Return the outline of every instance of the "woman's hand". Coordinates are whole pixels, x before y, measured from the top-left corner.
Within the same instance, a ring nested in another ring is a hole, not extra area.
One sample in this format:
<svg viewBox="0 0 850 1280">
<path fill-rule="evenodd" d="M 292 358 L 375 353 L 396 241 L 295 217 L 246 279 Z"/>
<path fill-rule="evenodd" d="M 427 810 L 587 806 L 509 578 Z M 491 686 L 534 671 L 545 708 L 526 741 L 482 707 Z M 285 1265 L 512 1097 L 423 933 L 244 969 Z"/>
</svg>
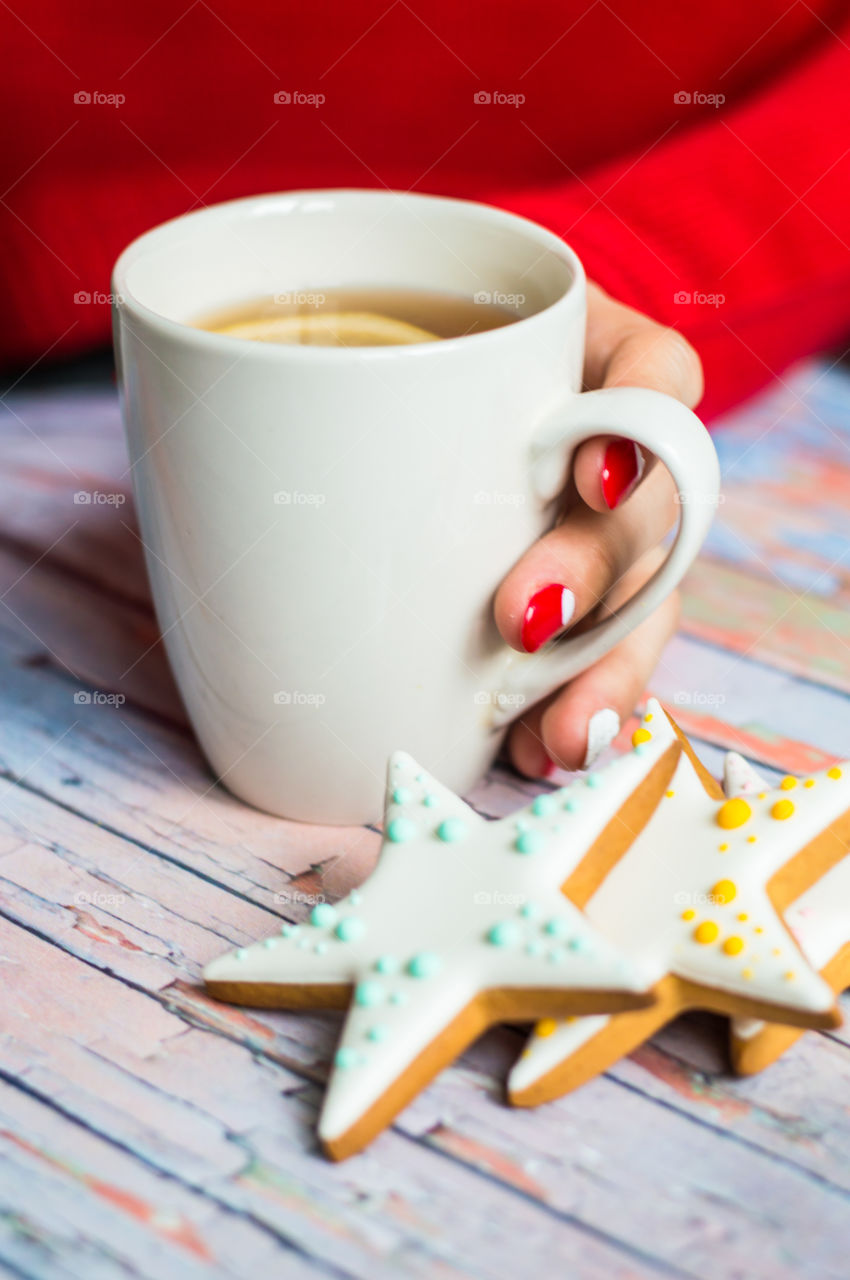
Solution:
<svg viewBox="0 0 850 1280">
<path fill-rule="evenodd" d="M 504 639 L 517 650 L 531 652 L 586 619 L 603 615 L 625 602 L 651 575 L 665 554 L 659 545 L 676 520 L 675 488 L 666 468 L 643 456 L 633 443 L 613 437 L 600 437 L 583 444 L 576 453 L 560 522 L 527 552 L 501 584 L 495 599 L 495 620 Z M 520 773 L 544 777 L 555 765 L 570 769 L 586 767 L 612 740 L 641 695 L 679 616 L 675 594 L 614 649 L 516 722 L 510 730 L 509 755 Z M 678 333 L 613 300 L 597 286 L 589 284 L 585 389 L 615 386 L 642 386 L 665 392 L 694 408 L 704 389 L 700 360 L 690 344 Z"/>
</svg>

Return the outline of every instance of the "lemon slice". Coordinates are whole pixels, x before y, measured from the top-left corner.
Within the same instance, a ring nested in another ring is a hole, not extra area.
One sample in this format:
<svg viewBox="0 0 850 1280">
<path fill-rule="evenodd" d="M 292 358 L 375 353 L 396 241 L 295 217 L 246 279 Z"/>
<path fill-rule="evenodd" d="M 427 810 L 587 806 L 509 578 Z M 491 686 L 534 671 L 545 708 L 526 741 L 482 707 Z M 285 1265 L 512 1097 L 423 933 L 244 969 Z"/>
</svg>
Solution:
<svg viewBox="0 0 850 1280">
<path fill-rule="evenodd" d="M 371 346 L 398 345 L 437 341 L 437 335 L 401 320 L 369 312 L 350 312 L 345 311 L 311 314 L 295 314 L 252 319 L 233 323 L 220 328 L 218 332 L 231 336 L 270 343 L 333 346 Z"/>
</svg>

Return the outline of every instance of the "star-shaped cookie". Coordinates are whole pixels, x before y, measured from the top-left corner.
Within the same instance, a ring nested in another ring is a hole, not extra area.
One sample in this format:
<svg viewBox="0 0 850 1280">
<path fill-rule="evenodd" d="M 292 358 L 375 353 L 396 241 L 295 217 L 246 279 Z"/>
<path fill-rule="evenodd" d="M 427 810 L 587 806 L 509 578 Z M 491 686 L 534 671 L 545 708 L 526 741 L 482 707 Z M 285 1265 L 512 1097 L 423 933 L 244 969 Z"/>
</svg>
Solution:
<svg viewBox="0 0 850 1280">
<path fill-rule="evenodd" d="M 509 1097 L 516 1105 L 535 1105 L 577 1087 L 641 1044 L 668 1021 L 689 1007 L 775 1020 L 803 1027 L 833 1027 L 839 1023 L 832 989 L 809 964 L 784 925 L 782 912 L 850 848 L 850 768 L 827 770 L 804 781 L 785 779 L 779 788 L 726 798 L 683 740 L 684 749 L 664 801 L 626 853 L 590 898 L 574 892 L 571 880 L 565 889 L 594 923 L 633 957 L 643 957 L 658 981 L 658 1002 L 651 1008 L 610 1017 L 576 1018 L 560 1023 L 550 1018 L 539 1023 L 509 1077 Z M 642 727 L 666 744 L 678 733 L 668 717 L 652 709 Z"/>
<path fill-rule="evenodd" d="M 320 1120 L 319 1135 L 327 1153 L 338 1160 L 361 1149 L 442 1068 L 493 1022 L 642 1007 L 653 1000 L 643 969 L 604 937 L 563 894 L 564 882 L 578 870 L 589 884 L 606 873 L 660 802 L 682 749 L 674 736 L 638 744 L 631 753 L 559 791 L 540 796 L 509 819 L 486 821 L 405 755 L 397 752 L 390 761 L 383 844 L 376 869 L 361 888 L 336 905 L 317 904 L 306 924 L 284 926 L 281 934 L 212 961 L 204 975 L 210 994 L 231 1002 L 266 1007 L 347 1009 Z"/>
<path fill-rule="evenodd" d="M 845 856 L 803 893 L 785 912 L 785 920 L 801 951 L 837 995 L 850 985 L 850 857 Z M 799 1028 L 753 1019 L 736 1018 L 732 1021 L 730 1031 L 730 1049 L 733 1067 L 740 1074 L 754 1074 L 769 1066 L 789 1048 L 802 1033 Z M 756 794 L 767 789 L 767 784 L 746 760 L 736 753 L 729 753 L 726 760 L 727 787 L 732 787 L 741 794 Z"/>
</svg>

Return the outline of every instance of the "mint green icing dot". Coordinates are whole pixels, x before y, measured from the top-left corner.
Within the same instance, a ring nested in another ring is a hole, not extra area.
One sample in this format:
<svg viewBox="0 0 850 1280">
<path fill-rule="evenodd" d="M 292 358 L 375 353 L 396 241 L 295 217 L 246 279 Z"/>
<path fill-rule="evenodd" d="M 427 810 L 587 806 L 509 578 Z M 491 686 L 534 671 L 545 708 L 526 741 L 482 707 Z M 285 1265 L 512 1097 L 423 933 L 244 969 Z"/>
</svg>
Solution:
<svg viewBox="0 0 850 1280">
<path fill-rule="evenodd" d="M 420 783 L 424 781 L 425 777 L 424 773 L 420 772 L 415 775 L 415 781 L 420 782 Z"/>
<path fill-rule="evenodd" d="M 520 832 L 528 829 L 528 822 L 524 819 L 519 818 L 515 822 L 515 829 Z"/>
<path fill-rule="evenodd" d="M 356 906 L 361 904 L 362 900 L 362 895 L 360 891 L 354 888 L 349 895 L 349 901 L 351 905 Z"/>
<path fill-rule="evenodd" d="M 334 1060 L 336 1066 L 341 1069 L 347 1069 L 359 1065 L 362 1060 L 361 1056 L 355 1049 L 345 1046 L 337 1049 Z"/>
<path fill-rule="evenodd" d="M 364 1007 L 372 1007 L 383 1002 L 385 998 L 385 991 L 382 985 L 378 982 L 366 980 L 358 983 L 355 989 L 354 998 L 356 1005 Z"/>
<path fill-rule="evenodd" d="M 550 936 L 561 938 L 566 936 L 569 931 L 569 924 L 564 918 L 552 918 L 545 923 L 544 930 Z"/>
<path fill-rule="evenodd" d="M 532 812 L 539 817 L 544 817 L 549 815 L 555 811 L 557 807 L 557 802 L 553 794 L 545 793 L 537 796 L 532 804 Z"/>
<path fill-rule="evenodd" d="M 569 798 L 564 805 L 565 810 L 571 813 L 573 813 L 579 810 L 580 806 L 576 798 Z"/>
<path fill-rule="evenodd" d="M 385 954 L 378 957 L 374 966 L 377 971 L 383 974 L 392 974 L 397 972 L 400 966 L 398 960 L 393 955 Z"/>
<path fill-rule="evenodd" d="M 415 825 L 410 819 L 402 817 L 396 817 L 388 824 L 387 831 L 387 835 L 389 840 L 394 843 L 402 843 L 410 840 L 415 837 L 417 833 L 417 829 Z"/>
<path fill-rule="evenodd" d="M 539 906 L 532 902 L 525 902 L 519 909 L 519 913 L 523 918 L 532 919 L 539 915 Z"/>
<path fill-rule="evenodd" d="M 585 782 L 588 787 L 594 789 L 602 786 L 603 782 L 601 775 L 595 773 L 591 773 L 586 777 Z"/>
<path fill-rule="evenodd" d="M 324 941 L 320 941 L 315 944 L 314 951 L 318 954 L 324 954 L 327 950 L 327 943 Z"/>
<path fill-rule="evenodd" d="M 547 955 L 547 959 L 551 962 L 556 963 L 560 963 L 565 959 L 566 951 L 562 948 L 550 950 Z"/>
<path fill-rule="evenodd" d="M 399 1006 L 406 1004 L 408 999 L 406 992 L 399 990 L 391 992 L 389 999 L 391 1004 Z"/>
<path fill-rule="evenodd" d="M 335 931 L 336 937 L 343 941 L 355 941 L 362 937 L 366 930 L 366 926 L 362 919 L 353 916 L 342 919 L 337 925 Z"/>
<path fill-rule="evenodd" d="M 235 957 L 237 961 L 242 961 L 247 958 L 248 954 L 248 950 L 244 948 L 239 948 L 235 953 Z"/>
<path fill-rule="evenodd" d="M 537 956 L 541 953 L 542 949 L 540 942 L 536 940 L 531 940 L 526 944 L 525 949 L 526 953 L 532 956 Z"/>
<path fill-rule="evenodd" d="M 487 941 L 494 946 L 500 947 L 512 945 L 518 940 L 519 930 L 515 922 L 511 920 L 505 920 L 497 923 L 491 927 L 487 934 Z"/>
<path fill-rule="evenodd" d="M 291 937 L 297 935 L 299 926 L 285 921 L 281 926 L 280 931 L 283 937 Z"/>
<path fill-rule="evenodd" d="M 296 946 L 303 949 L 310 947 L 310 942 L 309 938 L 305 935 L 300 935 L 296 941 Z"/>
<path fill-rule="evenodd" d="M 424 979 L 435 975 L 441 968 L 441 960 L 435 953 L 427 952 L 421 952 L 414 955 L 409 961 L 406 967 L 409 974 L 414 977 Z"/>
<path fill-rule="evenodd" d="M 278 942 L 278 938 L 274 937 L 269 937 L 264 940 L 262 945 L 265 949 L 270 950 L 276 946 Z"/>
<path fill-rule="evenodd" d="M 389 1027 L 383 1024 L 375 1024 L 366 1031 L 366 1036 L 370 1041 L 379 1043 L 385 1041 L 389 1038 L 390 1032 Z"/>
<path fill-rule="evenodd" d="M 427 793 L 423 799 L 423 804 L 427 807 L 435 807 L 438 803 L 438 797 L 432 793 Z"/>
<path fill-rule="evenodd" d="M 524 830 L 520 832 L 515 842 L 515 847 L 517 851 L 523 854 L 532 854 L 540 851 L 543 847 L 545 842 L 543 836 L 540 832 Z"/>
<path fill-rule="evenodd" d="M 456 818 L 448 818 L 441 822 L 437 829 L 437 835 L 440 840 L 447 843 L 453 843 L 464 839 L 467 834 L 467 828 L 466 824 L 462 819 Z"/>
<path fill-rule="evenodd" d="M 649 744 L 644 742 L 640 742 L 634 749 L 634 754 L 637 756 L 644 756 L 648 752 Z"/>
<path fill-rule="evenodd" d="M 331 925 L 335 922 L 337 915 L 336 909 L 331 904 L 322 902 L 314 906 L 309 917 L 311 924 L 317 927 L 326 927 Z"/>
<path fill-rule="evenodd" d="M 408 789 L 403 787 L 396 787 L 392 794 L 392 799 L 395 804 L 406 804 L 410 799 L 410 793 Z"/>
<path fill-rule="evenodd" d="M 586 951 L 588 948 L 588 944 L 586 939 L 580 936 L 576 936 L 571 938 L 568 944 L 571 951 L 578 952 Z"/>
</svg>

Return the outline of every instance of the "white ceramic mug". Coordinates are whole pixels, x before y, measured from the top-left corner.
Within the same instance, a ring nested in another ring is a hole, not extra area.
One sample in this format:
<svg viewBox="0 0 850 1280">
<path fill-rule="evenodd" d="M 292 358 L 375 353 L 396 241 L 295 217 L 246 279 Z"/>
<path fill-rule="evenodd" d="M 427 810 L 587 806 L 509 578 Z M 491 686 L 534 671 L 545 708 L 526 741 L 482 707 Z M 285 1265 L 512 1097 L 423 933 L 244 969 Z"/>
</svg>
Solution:
<svg viewBox="0 0 850 1280">
<path fill-rule="evenodd" d="M 586 313 L 582 264 L 559 238 L 526 220 L 478 203 L 374 191 L 312 191 L 245 199 L 193 212 L 150 231 L 128 247 L 115 266 L 115 344 L 139 519 L 159 622 L 188 714 L 215 773 L 234 793 L 255 806 L 286 817 L 333 823 L 365 822 L 380 816 L 387 753 L 402 747 L 457 791 L 465 792 L 490 765 L 508 720 L 598 658 L 650 613 L 676 585 L 700 548 L 717 501 L 718 471 L 713 445 L 699 420 L 682 403 L 644 388 L 580 393 Z M 576 444 L 604 433 L 631 437 L 667 464 L 682 499 L 678 534 L 663 568 L 619 613 L 581 635 L 520 656 L 501 641 L 492 617 L 493 592 L 512 564 L 548 526 Z M 331 348 L 250 342 L 191 327 L 206 312 L 263 296 L 323 286 L 406 286 L 471 295 L 521 295 L 521 321 L 478 334 L 426 344 L 368 348 Z"/>
</svg>

